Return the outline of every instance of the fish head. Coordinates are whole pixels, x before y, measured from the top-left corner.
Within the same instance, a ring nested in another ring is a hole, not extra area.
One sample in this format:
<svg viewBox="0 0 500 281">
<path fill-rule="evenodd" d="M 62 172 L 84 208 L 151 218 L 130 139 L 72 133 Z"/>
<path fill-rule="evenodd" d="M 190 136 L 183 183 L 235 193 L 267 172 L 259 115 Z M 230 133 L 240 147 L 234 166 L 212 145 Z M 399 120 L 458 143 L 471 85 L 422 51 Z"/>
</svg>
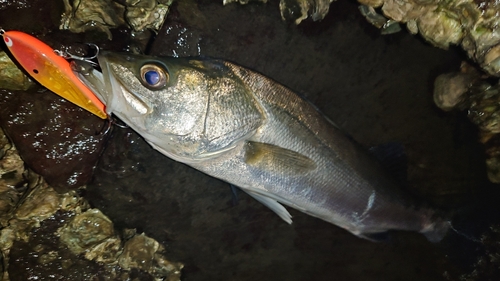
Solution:
<svg viewBox="0 0 500 281">
<path fill-rule="evenodd" d="M 215 103 L 210 101 L 210 97 L 217 93 L 223 93 L 232 96 L 227 89 L 232 89 L 239 94 L 241 86 L 238 81 L 227 77 L 227 69 L 224 65 L 210 61 L 181 58 L 159 57 L 109 52 L 102 52 L 97 56 L 101 72 L 80 61 L 76 61 L 75 71 L 83 82 L 96 93 L 105 104 L 108 114 L 113 113 L 142 136 L 159 151 L 179 161 L 188 162 L 184 157 L 197 157 L 214 147 L 218 148 L 227 145 L 230 141 L 221 140 L 220 135 L 227 136 L 225 130 L 238 131 L 220 122 L 211 122 L 217 119 L 209 116 L 218 116 L 229 113 L 230 109 L 214 112 Z M 209 139 L 218 139 L 218 143 L 211 146 Z M 213 132 L 219 134 L 214 137 Z"/>
<path fill-rule="evenodd" d="M 192 89 L 203 87 L 203 74 L 198 72 L 183 68 L 179 62 L 171 63 L 166 59 L 129 54 L 122 54 L 110 52 L 101 52 L 97 59 L 103 72 L 90 77 L 84 76 L 84 81 L 91 84 L 92 88 L 97 92 L 107 106 L 109 113 L 113 113 L 123 119 L 132 119 L 125 123 L 140 125 L 142 130 L 160 132 L 166 135 L 185 135 L 190 133 L 194 130 L 196 123 L 202 116 L 206 106 L 207 92 Z"/>
</svg>

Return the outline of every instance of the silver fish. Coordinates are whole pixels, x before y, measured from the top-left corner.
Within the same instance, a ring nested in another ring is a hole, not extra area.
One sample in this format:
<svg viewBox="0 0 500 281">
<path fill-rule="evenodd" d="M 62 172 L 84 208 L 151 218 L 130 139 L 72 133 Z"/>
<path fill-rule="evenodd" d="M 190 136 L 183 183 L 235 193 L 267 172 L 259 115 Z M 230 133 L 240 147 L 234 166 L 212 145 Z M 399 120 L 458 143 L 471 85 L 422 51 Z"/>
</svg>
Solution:
<svg viewBox="0 0 500 281">
<path fill-rule="evenodd" d="M 281 203 L 341 227 L 360 237 L 369 238 L 373 235 L 392 230 L 418 231 L 426 235 L 429 240 L 438 241 L 444 236 L 450 225 L 449 221 L 437 216 L 434 210 L 425 207 L 417 208 L 412 201 L 397 185 L 374 158 L 352 141 L 336 126 L 322 115 L 310 104 L 287 88 L 260 74 L 226 61 L 219 60 L 159 57 L 103 52 L 97 56 L 102 72 L 96 70 L 86 63 L 77 61 L 74 66 L 74 71 L 104 102 L 109 114 L 114 114 L 136 131 L 154 148 L 168 157 L 191 166 L 196 169 L 237 186 L 271 209 L 287 222 L 292 223 L 291 216 Z"/>
</svg>

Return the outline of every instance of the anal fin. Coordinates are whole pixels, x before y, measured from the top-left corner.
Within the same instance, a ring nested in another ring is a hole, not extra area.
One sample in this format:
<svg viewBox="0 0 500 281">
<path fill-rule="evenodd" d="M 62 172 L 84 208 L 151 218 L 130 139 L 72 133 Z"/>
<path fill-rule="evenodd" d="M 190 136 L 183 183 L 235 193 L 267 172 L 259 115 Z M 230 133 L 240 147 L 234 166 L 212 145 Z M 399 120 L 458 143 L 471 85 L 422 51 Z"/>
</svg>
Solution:
<svg viewBox="0 0 500 281">
<path fill-rule="evenodd" d="M 232 184 L 230 184 L 231 193 L 232 197 L 232 202 L 233 206 L 239 205 L 238 204 L 239 198 L 238 196 L 239 188 L 236 186 Z"/>
<path fill-rule="evenodd" d="M 264 205 L 269 208 L 274 212 L 281 218 L 286 222 L 290 224 L 292 223 L 292 217 L 283 205 L 282 205 L 275 200 L 258 193 L 244 189 L 242 189 L 246 192 L 252 197 Z"/>
</svg>

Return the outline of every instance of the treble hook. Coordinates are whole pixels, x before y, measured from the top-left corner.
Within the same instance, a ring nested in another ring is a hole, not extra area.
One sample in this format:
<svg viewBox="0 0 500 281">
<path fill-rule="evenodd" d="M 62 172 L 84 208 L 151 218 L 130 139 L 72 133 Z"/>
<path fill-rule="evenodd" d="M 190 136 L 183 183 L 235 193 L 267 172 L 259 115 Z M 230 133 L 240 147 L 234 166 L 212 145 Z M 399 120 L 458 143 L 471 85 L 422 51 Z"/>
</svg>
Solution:
<svg viewBox="0 0 500 281">
<path fill-rule="evenodd" d="M 114 125 L 122 129 L 126 129 L 130 127 L 125 124 L 119 124 L 117 119 L 110 115 L 107 116 L 109 117 L 105 120 L 107 121 L 105 127 L 102 128 L 100 133 L 97 135 L 105 135 L 109 133 Z"/>
<path fill-rule="evenodd" d="M 70 60 L 77 60 L 84 61 L 92 65 L 93 66 L 98 66 L 98 64 L 93 61 L 92 60 L 92 59 L 96 59 L 98 55 L 100 50 L 98 46 L 96 44 L 90 43 L 84 43 L 87 45 L 94 48 L 96 50 L 94 55 L 89 57 L 85 57 L 74 55 L 70 53 L 66 50 L 67 51 L 54 50 L 55 53 L 65 59 Z"/>
</svg>

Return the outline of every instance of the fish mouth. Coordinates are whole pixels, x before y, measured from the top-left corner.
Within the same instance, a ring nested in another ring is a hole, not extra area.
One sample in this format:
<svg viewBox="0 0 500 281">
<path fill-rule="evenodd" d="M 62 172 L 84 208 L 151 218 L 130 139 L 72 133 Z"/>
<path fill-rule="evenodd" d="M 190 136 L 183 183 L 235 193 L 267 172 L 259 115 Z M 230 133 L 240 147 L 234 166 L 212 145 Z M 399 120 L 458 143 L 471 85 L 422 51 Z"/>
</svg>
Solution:
<svg viewBox="0 0 500 281">
<path fill-rule="evenodd" d="M 84 60 L 78 60 L 72 61 L 72 67 L 73 71 L 78 77 L 106 106 L 106 113 L 110 116 L 117 111 L 124 109 L 125 104 L 132 109 L 127 111 L 129 117 L 146 114 L 152 110 L 142 99 L 127 87 L 115 72 L 118 68 L 125 69 L 134 69 L 134 63 L 131 57 L 110 52 L 105 51 L 101 51 L 97 57 L 98 63 L 100 70 L 96 68 L 90 63 Z"/>
<path fill-rule="evenodd" d="M 72 60 L 71 63 L 71 67 L 73 72 L 80 80 L 82 82 L 99 98 L 99 100 L 105 104 L 107 104 L 107 96 L 106 92 L 107 90 L 105 85 L 104 78 L 102 72 L 98 71 L 91 63 L 85 60 Z"/>
</svg>

